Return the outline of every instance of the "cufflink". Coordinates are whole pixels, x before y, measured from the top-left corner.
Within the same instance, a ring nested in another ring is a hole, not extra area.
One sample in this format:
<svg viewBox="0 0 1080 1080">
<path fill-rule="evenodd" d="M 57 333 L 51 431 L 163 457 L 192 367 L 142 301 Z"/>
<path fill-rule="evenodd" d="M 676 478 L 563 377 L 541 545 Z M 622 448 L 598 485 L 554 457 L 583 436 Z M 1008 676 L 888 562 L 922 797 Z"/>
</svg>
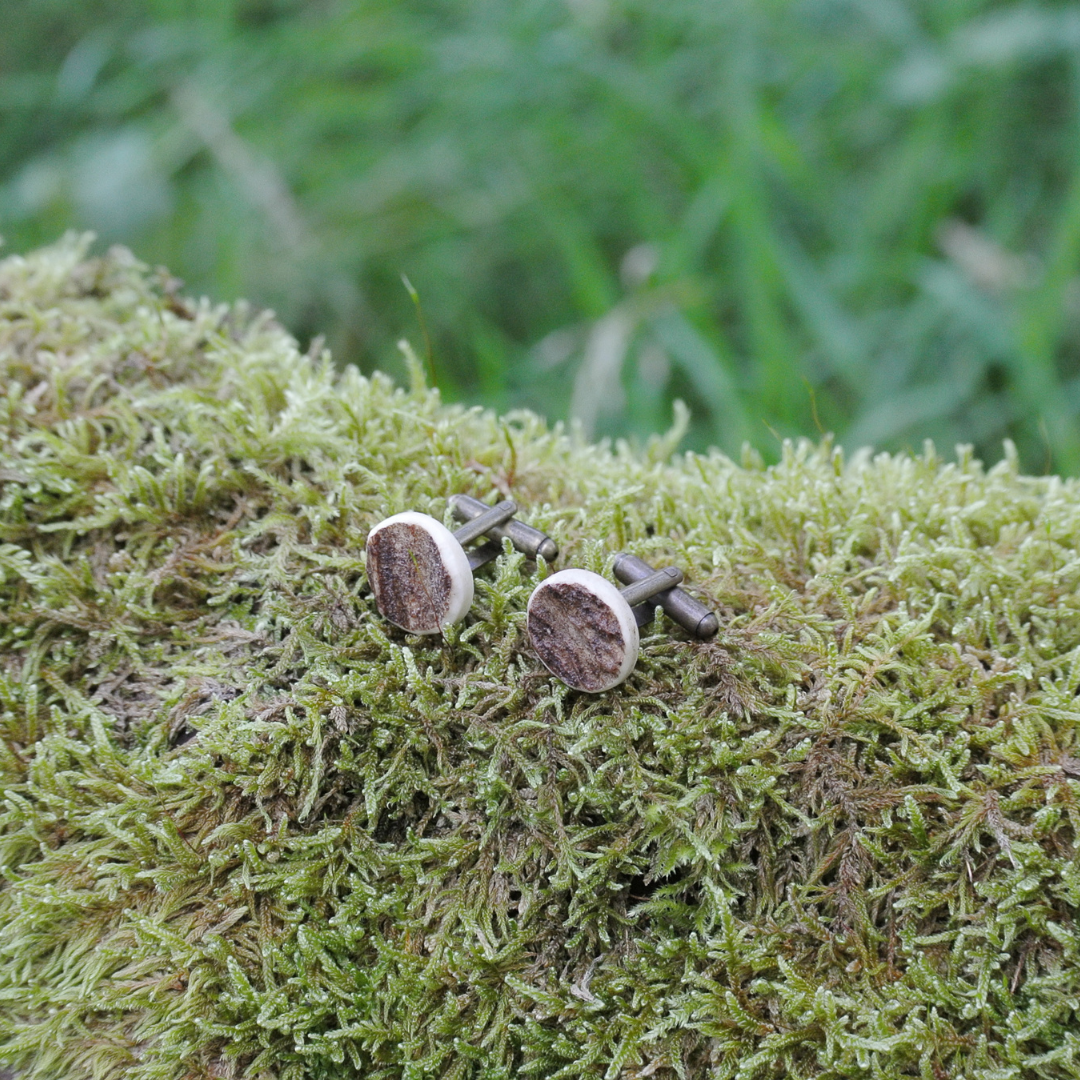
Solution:
<svg viewBox="0 0 1080 1080">
<path fill-rule="evenodd" d="M 379 523 L 369 533 L 365 548 L 367 574 L 379 612 L 393 624 L 413 634 L 432 634 L 463 619 L 474 600 L 473 572 L 499 555 L 503 537 L 532 559 L 541 556 L 550 561 L 558 555 L 557 544 L 543 532 L 513 519 L 518 506 L 508 499 L 492 507 L 468 496 L 458 495 L 450 499 L 453 515 L 466 523 L 453 532 L 432 516 L 412 511 L 396 514 Z M 491 539 L 478 547 L 466 550 L 466 545 L 484 536 Z"/>
<path fill-rule="evenodd" d="M 681 570 L 671 566 L 656 570 L 637 557 L 623 553 L 616 557 L 615 574 L 627 584 L 621 590 L 598 574 L 582 569 L 567 569 L 549 577 L 533 591 L 528 604 L 526 629 L 534 650 L 546 668 L 571 688 L 595 694 L 617 687 L 629 676 L 639 655 L 639 626 L 651 621 L 655 605 L 701 640 L 715 635 L 719 626 L 716 615 L 676 586 L 684 579 Z"/>
</svg>

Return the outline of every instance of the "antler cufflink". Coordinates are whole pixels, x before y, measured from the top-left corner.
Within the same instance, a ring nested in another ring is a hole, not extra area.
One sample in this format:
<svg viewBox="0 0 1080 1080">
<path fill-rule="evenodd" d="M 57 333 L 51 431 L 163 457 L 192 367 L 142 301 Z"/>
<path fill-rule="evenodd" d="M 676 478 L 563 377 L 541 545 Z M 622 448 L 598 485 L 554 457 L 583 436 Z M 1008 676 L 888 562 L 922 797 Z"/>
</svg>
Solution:
<svg viewBox="0 0 1080 1080">
<path fill-rule="evenodd" d="M 397 627 L 416 634 L 432 634 L 463 619 L 474 599 L 473 571 L 494 559 L 502 549 L 499 542 L 504 536 L 530 557 L 555 558 L 558 550 L 553 540 L 542 532 L 513 519 L 518 506 L 508 499 L 492 507 L 468 496 L 458 495 L 451 500 L 453 514 L 467 523 L 453 532 L 432 516 L 412 511 L 396 514 L 376 525 L 368 535 L 366 546 L 367 573 L 379 612 Z M 494 539 L 467 552 L 465 545 L 485 535 Z"/>
<path fill-rule="evenodd" d="M 544 666 L 571 688 L 596 694 L 611 689 L 625 681 L 635 665 L 639 654 L 639 627 L 652 619 L 654 605 L 645 602 L 653 600 L 678 622 L 701 639 L 714 635 L 719 625 L 715 615 L 677 587 L 684 577 L 678 568 L 671 566 L 656 570 L 634 556 L 623 553 L 616 558 L 616 575 L 628 584 L 621 590 L 598 574 L 583 569 L 569 569 L 552 575 L 535 589 L 528 604 L 527 631 L 534 649 Z"/>
</svg>

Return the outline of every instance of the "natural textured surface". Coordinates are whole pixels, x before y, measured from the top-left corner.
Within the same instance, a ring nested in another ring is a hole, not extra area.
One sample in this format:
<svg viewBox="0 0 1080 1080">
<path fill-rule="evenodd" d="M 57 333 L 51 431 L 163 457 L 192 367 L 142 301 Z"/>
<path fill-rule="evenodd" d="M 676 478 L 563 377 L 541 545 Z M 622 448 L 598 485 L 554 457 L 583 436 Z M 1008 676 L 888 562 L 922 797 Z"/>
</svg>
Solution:
<svg viewBox="0 0 1080 1080">
<path fill-rule="evenodd" d="M 372 532 L 365 546 L 365 569 L 379 612 L 396 626 L 420 635 L 439 631 L 449 609 L 452 581 L 439 549 L 429 530 L 420 525 L 396 521 Z"/>
<path fill-rule="evenodd" d="M 584 584 L 558 581 L 543 584 L 533 594 L 528 604 L 526 628 L 531 648 L 550 671 L 571 687 L 589 692 L 598 692 L 619 683 L 629 646 L 624 629 L 610 603 Z"/>
<path fill-rule="evenodd" d="M 1020 476 L 1010 458 L 986 472 L 968 457 L 843 458 L 830 448 L 790 447 L 769 471 L 716 456 L 670 458 L 678 433 L 638 454 L 582 444 L 526 416 L 446 409 L 418 385 L 409 393 L 305 357 L 269 319 L 178 299 L 121 254 L 89 262 L 72 245 L 0 263 L 0 762 L 6 790 L 0 826 L 0 1063 L 39 1077 L 512 1078 L 1075 1078 L 1080 1072 L 1080 752 L 1076 738 L 1080 679 L 1080 491 L 1074 483 Z M 533 571 L 513 552 L 479 573 L 473 614 L 443 637 L 409 638 L 375 615 L 359 557 L 368 528 L 407 507 L 444 514 L 446 495 L 511 493 L 562 545 L 560 563 L 604 571 L 606 553 L 627 548 L 656 563 L 673 562 L 718 599 L 723 625 L 716 642 L 697 644 L 667 623 L 651 627 L 629 682 L 600 698 L 568 692 L 524 650 L 522 628 Z"/>
</svg>

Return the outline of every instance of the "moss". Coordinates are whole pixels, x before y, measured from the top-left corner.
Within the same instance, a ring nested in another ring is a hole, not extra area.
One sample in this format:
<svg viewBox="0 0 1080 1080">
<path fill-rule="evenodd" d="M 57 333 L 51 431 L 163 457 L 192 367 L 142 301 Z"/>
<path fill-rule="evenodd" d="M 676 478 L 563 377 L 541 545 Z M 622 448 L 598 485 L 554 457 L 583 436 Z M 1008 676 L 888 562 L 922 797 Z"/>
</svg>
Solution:
<svg viewBox="0 0 1080 1080">
<path fill-rule="evenodd" d="M 0 915 L 0 1061 L 38 1077 L 598 1078 L 1075 1077 L 1080 1074 L 1080 748 L 1076 747 L 1080 672 L 1080 508 L 1076 483 L 1018 475 L 1013 456 L 987 471 L 967 454 L 845 458 L 832 446 L 786 445 L 780 465 L 766 470 L 715 454 L 672 456 L 679 430 L 640 451 L 587 444 L 529 414 L 497 415 L 441 405 L 415 365 L 411 391 L 304 354 L 267 315 L 186 301 L 120 250 L 94 260 L 74 241 L 0 264 L 0 764 L 4 778 Z M 453 492 L 512 493 L 562 545 L 560 564 L 602 569 L 620 547 L 682 565 L 723 616 L 718 640 L 700 645 L 663 620 L 645 635 L 638 669 L 622 689 L 596 697 L 567 692 L 531 657 L 521 634 L 525 604 L 539 571 L 510 550 L 480 574 L 473 614 L 443 639 L 408 638 L 376 616 L 364 580 L 365 531 L 386 514 L 412 507 L 442 515 Z"/>
</svg>

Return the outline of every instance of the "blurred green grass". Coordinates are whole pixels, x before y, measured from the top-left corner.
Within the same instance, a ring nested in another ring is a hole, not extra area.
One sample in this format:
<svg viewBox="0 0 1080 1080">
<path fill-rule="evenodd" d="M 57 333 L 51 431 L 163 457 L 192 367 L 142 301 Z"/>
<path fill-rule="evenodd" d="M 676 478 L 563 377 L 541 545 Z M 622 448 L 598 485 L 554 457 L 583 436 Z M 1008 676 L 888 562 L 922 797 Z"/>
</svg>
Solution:
<svg viewBox="0 0 1080 1080">
<path fill-rule="evenodd" d="M 686 445 L 738 452 L 745 441 L 771 459 L 782 436 L 831 430 L 848 448 L 970 443 L 991 460 L 1012 437 L 1028 470 L 1080 472 L 1080 79 L 1080 5 L 936 0 L 311 0 L 92 0 L 6 0 L 0 15 L 0 228 L 11 251 L 50 241 L 66 228 L 89 228 L 182 275 L 191 291 L 267 304 L 303 339 L 324 332 L 339 361 L 401 372 L 397 339 L 425 340 L 403 273 L 418 291 L 436 379 L 446 398 L 578 418 L 586 433 L 643 439 L 670 426 L 675 399 L 687 401 L 692 417 Z"/>
</svg>

